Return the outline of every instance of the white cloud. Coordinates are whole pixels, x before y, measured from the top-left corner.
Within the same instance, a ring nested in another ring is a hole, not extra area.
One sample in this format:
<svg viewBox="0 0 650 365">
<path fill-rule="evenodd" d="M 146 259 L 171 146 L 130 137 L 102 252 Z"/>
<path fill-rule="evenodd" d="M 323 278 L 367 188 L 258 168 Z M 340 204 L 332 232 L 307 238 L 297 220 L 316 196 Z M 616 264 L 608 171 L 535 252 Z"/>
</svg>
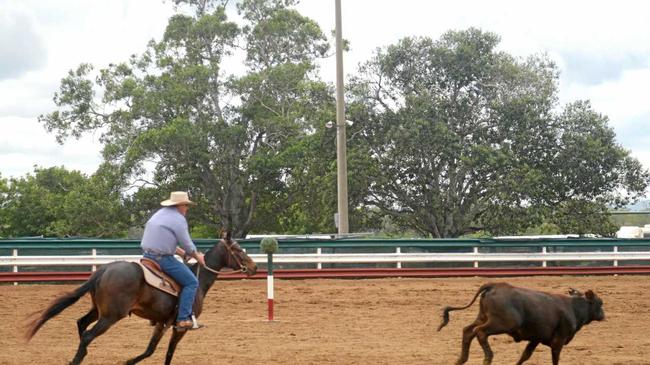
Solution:
<svg viewBox="0 0 650 365">
<path fill-rule="evenodd" d="M 647 89 L 650 84 L 650 67 L 645 69 L 622 71 L 621 77 L 615 80 L 606 81 L 596 85 L 591 85 L 579 84 L 567 82 L 561 85 L 561 94 L 562 98 L 565 102 L 578 99 L 586 99 L 591 101 L 596 110 L 608 116 L 613 127 L 618 127 L 629 123 L 642 115 L 650 113 L 650 104 L 648 101 Z"/>
<path fill-rule="evenodd" d="M 88 173 L 94 172 L 101 161 L 98 136 L 86 136 L 79 140 L 70 139 L 63 147 L 56 143 L 54 135 L 47 133 L 37 121 L 37 117 L 56 109 L 51 99 L 58 89 L 60 81 L 70 70 L 85 62 L 93 64 L 100 69 L 110 63 L 124 61 L 132 54 L 143 52 L 149 39 L 161 37 L 169 16 L 173 13 L 171 3 L 158 0 L 119 1 L 111 0 L 70 0 L 64 1 L 10 0 L 2 3 L 0 10 L 10 10 L 5 13 L 13 19 L 31 19 L 33 33 L 41 35 L 48 60 L 41 68 L 24 71 L 22 77 L 2 80 L 2 72 L 0 72 L 0 127 L 3 132 L 0 136 L 0 173 L 3 177 L 23 175 L 32 171 L 35 165 L 43 167 L 62 166 Z M 19 14 L 18 18 L 11 14 Z"/>
<path fill-rule="evenodd" d="M 10 131 L 10 133 L 0 133 L 0 172 L 3 177 L 13 176 L 17 177 L 33 171 L 34 166 L 44 167 L 59 166 L 64 166 L 69 169 L 78 170 L 87 174 L 92 174 L 97 168 L 101 161 L 100 151 L 101 147 L 95 136 L 90 135 L 77 140 L 72 140 L 62 146 L 56 143 L 53 136 L 47 133 L 41 125 L 32 118 L 10 117 L 2 117 L 0 121 L 0 131 Z"/>
<path fill-rule="evenodd" d="M 15 78 L 20 76 L 31 70 L 40 68 L 46 63 L 46 52 L 42 36 L 36 31 L 33 19 L 28 14 L 23 12 L 18 8 L 14 9 L 0 4 L 0 55 L 0 80 Z"/>
<path fill-rule="evenodd" d="M 56 79 L 49 78 L 43 78 L 44 73 L 38 72 L 32 72 L 18 79 L 5 80 L 0 82 L 0 118 L 7 116 L 32 117 L 49 112 L 53 109 L 54 105 L 52 101 L 53 94 L 58 88 L 59 84 L 59 80 L 63 75 Z"/>
</svg>

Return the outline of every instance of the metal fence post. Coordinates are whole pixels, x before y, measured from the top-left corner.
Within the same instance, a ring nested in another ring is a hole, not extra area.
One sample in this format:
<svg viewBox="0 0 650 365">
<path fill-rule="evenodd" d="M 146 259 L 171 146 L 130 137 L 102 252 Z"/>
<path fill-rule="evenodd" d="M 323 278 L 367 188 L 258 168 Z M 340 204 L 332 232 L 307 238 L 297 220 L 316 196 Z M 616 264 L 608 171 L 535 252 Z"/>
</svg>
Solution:
<svg viewBox="0 0 650 365">
<path fill-rule="evenodd" d="M 94 247 L 92 250 L 93 261 L 94 260 L 96 260 L 97 255 L 97 251 Z M 95 272 L 97 268 L 95 264 L 93 264 L 92 267 L 92 272 Z"/>
<path fill-rule="evenodd" d="M 396 263 L 396 267 L 399 269 L 403 268 L 402 267 L 402 265 L 401 261 L 399 261 Z M 400 255 L 401 253 L 401 247 L 396 247 L 396 254 Z"/>
<path fill-rule="evenodd" d="M 474 254 L 478 255 L 479 251 L 477 246 L 476 245 L 473 249 Z M 478 261 L 474 261 L 474 267 L 477 268 L 479 267 L 479 263 Z"/>
<path fill-rule="evenodd" d="M 322 248 L 318 247 L 317 250 L 317 255 L 322 255 Z M 317 264 L 317 269 L 322 269 L 322 262 L 319 261 Z"/>
<path fill-rule="evenodd" d="M 542 248 L 542 254 L 547 254 L 547 248 L 548 247 L 544 246 Z M 542 263 L 542 267 L 547 267 L 547 261 L 544 260 Z"/>
<path fill-rule="evenodd" d="M 613 251 L 615 254 L 618 253 L 618 246 L 613 246 Z M 613 262 L 613 266 L 616 267 L 618 266 L 618 260 L 614 260 Z"/>
</svg>

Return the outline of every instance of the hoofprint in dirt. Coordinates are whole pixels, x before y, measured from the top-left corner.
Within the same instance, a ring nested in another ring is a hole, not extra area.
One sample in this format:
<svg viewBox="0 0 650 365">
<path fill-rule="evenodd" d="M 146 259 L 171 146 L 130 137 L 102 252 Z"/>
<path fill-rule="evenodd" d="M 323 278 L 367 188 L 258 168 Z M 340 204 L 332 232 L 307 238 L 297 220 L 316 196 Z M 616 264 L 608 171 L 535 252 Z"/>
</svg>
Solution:
<svg viewBox="0 0 650 365">
<path fill-rule="evenodd" d="M 453 313 L 449 325 L 440 332 L 436 332 L 442 308 L 447 305 L 466 305 L 481 284 L 491 281 L 504 281 L 520 286 L 556 293 L 565 293 L 570 287 L 585 291 L 592 288 L 603 300 L 607 320 L 585 326 L 562 352 L 561 364 L 650 364 L 650 337 L 646 336 L 650 323 L 650 276 L 610 276 L 566 277 L 387 279 L 334 280 L 275 280 L 275 322 L 266 321 L 266 284 L 264 280 L 218 281 L 207 296 L 202 321 L 207 328 L 189 333 L 176 351 L 174 365 L 210 363 L 219 358 L 221 363 L 238 364 L 262 363 L 274 364 L 453 364 L 459 355 L 462 328 L 473 321 L 478 311 L 477 304 L 465 311 Z M 0 291 L 0 364 L 65 364 L 72 358 L 78 345 L 76 322 L 89 308 L 89 297 L 84 298 L 45 325 L 29 344 L 24 341 L 23 330 L 28 315 L 43 308 L 59 294 L 73 289 L 77 285 L 1 285 Z M 143 319 L 133 316 L 122 321 L 90 345 L 84 364 L 119 364 L 143 351 L 153 330 Z M 515 363 L 527 343 L 515 343 L 507 336 L 490 337 L 496 364 Z M 549 347 L 539 346 L 527 364 L 549 364 L 551 357 Z M 168 334 L 154 355 L 141 364 L 159 364 L 163 362 Z M 479 345 L 473 343 L 468 364 L 481 364 L 483 356 Z"/>
</svg>

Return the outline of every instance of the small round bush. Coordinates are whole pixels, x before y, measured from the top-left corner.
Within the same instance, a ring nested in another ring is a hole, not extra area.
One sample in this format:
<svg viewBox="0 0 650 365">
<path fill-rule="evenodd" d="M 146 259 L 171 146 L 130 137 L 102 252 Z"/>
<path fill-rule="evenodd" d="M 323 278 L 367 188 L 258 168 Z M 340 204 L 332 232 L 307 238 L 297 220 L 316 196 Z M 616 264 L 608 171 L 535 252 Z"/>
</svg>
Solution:
<svg viewBox="0 0 650 365">
<path fill-rule="evenodd" d="M 273 253 L 277 252 L 278 248 L 278 242 L 275 238 L 271 237 L 266 237 L 261 240 L 260 245 L 260 249 L 265 253 Z"/>
</svg>

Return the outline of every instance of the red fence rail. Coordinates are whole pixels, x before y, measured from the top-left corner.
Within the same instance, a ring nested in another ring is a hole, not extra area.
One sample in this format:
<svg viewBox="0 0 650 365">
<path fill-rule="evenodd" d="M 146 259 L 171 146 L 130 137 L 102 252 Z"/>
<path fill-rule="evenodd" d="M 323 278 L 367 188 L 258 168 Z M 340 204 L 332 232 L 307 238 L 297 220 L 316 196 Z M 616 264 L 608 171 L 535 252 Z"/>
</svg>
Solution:
<svg viewBox="0 0 650 365">
<path fill-rule="evenodd" d="M 490 277 L 532 276 L 547 275 L 643 275 L 650 274 L 650 266 L 605 266 L 601 267 L 567 267 L 489 268 L 363 268 L 337 269 L 296 269 L 274 270 L 274 278 L 287 279 L 330 278 L 371 278 L 394 277 L 469 277 L 473 276 Z M 0 272 L 0 282 L 67 282 L 86 281 L 92 272 Z M 246 277 L 240 274 L 220 276 L 220 279 L 242 279 Z M 266 271 L 260 270 L 252 279 L 266 279 Z"/>
</svg>

